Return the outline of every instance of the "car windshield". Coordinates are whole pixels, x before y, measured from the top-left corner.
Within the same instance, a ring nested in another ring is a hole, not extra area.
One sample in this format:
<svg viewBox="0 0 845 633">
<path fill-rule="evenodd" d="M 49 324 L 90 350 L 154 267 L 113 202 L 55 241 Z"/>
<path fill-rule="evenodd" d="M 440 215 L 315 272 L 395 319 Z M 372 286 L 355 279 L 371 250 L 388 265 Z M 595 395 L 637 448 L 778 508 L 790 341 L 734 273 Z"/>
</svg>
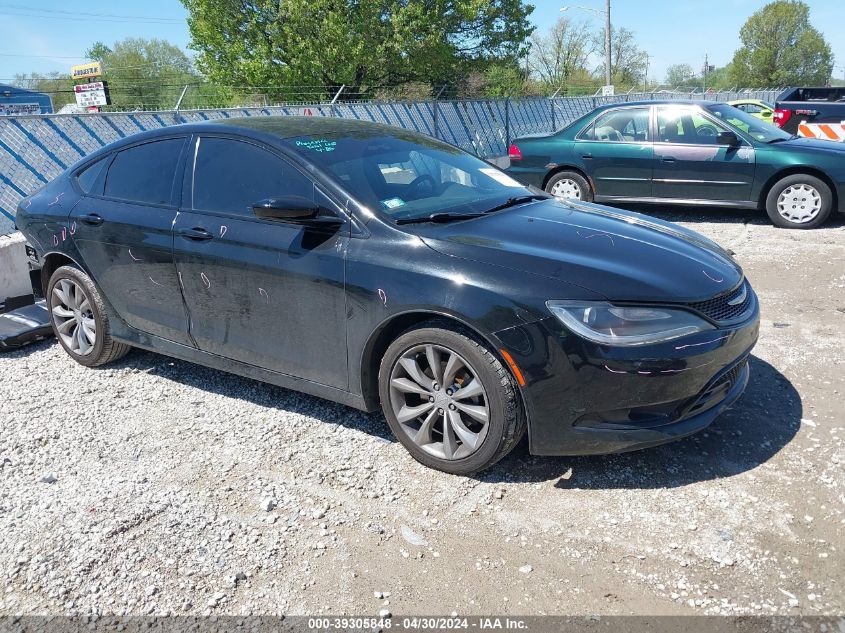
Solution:
<svg viewBox="0 0 845 633">
<path fill-rule="evenodd" d="M 779 140 L 788 140 L 793 136 L 770 123 L 761 120 L 727 104 L 713 104 L 705 107 L 709 112 L 718 117 L 728 125 L 748 135 L 761 142 L 769 143 Z"/>
<path fill-rule="evenodd" d="M 362 204 L 382 216 L 403 223 L 413 219 L 427 218 L 435 214 L 478 215 L 514 198 L 532 194 L 525 186 L 489 164 L 453 146 L 418 135 L 398 130 L 394 133 L 386 130 L 356 130 L 317 136 L 308 135 L 285 139 L 284 143 L 336 181 Z"/>
</svg>

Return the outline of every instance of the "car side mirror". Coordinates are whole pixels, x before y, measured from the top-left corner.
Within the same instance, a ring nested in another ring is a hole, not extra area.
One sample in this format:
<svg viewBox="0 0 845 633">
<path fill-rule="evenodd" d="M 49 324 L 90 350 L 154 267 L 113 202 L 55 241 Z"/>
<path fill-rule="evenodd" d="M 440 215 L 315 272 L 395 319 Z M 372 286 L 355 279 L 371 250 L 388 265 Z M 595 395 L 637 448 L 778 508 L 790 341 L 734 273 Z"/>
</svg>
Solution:
<svg viewBox="0 0 845 633">
<path fill-rule="evenodd" d="M 773 113 L 771 112 L 773 111 L 764 111 L 760 114 L 765 118 L 771 118 Z"/>
<path fill-rule="evenodd" d="M 733 147 L 739 146 L 741 142 L 739 138 L 735 133 L 728 131 L 723 131 L 718 134 L 717 139 L 717 144 L 722 145 L 727 145 Z"/>
<path fill-rule="evenodd" d="M 342 219 L 334 215 L 321 215 L 319 206 L 313 201 L 303 197 L 294 195 L 276 198 L 268 198 L 255 203 L 251 206 L 256 217 L 262 219 L 277 220 L 312 226 L 337 226 L 343 223 Z"/>
</svg>

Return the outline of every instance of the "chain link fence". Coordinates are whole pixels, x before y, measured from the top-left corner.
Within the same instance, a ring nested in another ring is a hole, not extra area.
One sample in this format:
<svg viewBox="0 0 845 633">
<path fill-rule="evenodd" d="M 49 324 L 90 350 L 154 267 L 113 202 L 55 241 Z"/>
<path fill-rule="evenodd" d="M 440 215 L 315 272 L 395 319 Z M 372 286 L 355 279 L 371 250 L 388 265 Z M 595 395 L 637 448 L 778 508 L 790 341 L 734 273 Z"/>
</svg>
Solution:
<svg viewBox="0 0 845 633">
<path fill-rule="evenodd" d="M 382 102 L 350 102 L 197 110 L 13 116 L 0 117 L 0 235 L 12 231 L 18 201 L 58 175 L 76 161 L 104 145 L 138 132 L 184 123 L 236 117 L 272 116 L 310 116 L 339 117 L 384 123 L 430 135 L 458 146 L 483 158 L 504 156 L 512 139 L 525 135 L 553 132 L 602 104 L 659 99 L 700 99 L 726 101 L 742 98 L 774 100 L 777 90 L 744 91 L 701 93 L 667 92 L 631 93 L 609 97 L 572 97 Z"/>
</svg>

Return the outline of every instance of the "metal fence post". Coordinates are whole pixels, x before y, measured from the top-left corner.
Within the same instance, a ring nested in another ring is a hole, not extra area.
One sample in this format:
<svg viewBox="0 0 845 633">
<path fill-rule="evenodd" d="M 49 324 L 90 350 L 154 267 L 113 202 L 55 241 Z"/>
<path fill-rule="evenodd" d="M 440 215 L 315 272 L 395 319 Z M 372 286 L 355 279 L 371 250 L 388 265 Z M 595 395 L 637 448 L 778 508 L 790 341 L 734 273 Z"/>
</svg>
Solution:
<svg viewBox="0 0 845 633">
<path fill-rule="evenodd" d="M 556 115 L 555 108 L 554 97 L 549 99 L 551 114 L 551 132 L 556 131 Z"/>
<path fill-rule="evenodd" d="M 505 101 L 505 118 L 506 138 L 506 142 L 505 144 L 507 148 L 510 148 L 511 131 L 510 130 L 510 98 L 506 96 Z"/>
<path fill-rule="evenodd" d="M 439 139 L 439 127 L 438 112 L 439 108 L 438 107 L 438 102 L 436 98 L 432 103 L 433 109 L 433 123 L 434 137 Z"/>
</svg>

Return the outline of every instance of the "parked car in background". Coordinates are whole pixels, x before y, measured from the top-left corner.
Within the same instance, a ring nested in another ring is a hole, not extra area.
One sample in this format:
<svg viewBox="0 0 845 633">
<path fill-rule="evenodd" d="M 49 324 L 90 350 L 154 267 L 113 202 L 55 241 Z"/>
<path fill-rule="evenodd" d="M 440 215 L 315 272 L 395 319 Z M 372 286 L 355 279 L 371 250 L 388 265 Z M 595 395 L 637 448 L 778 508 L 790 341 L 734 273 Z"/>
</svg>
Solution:
<svg viewBox="0 0 845 633">
<path fill-rule="evenodd" d="M 752 116 L 761 120 L 772 123 L 775 106 L 762 100 L 752 99 L 743 99 L 728 102 L 728 105 L 731 105 Z"/>
<path fill-rule="evenodd" d="M 509 149 L 510 166 L 505 170 L 521 182 L 538 187 L 556 196 L 613 203 L 660 203 L 725 206 L 766 210 L 773 223 L 781 227 L 809 229 L 821 225 L 835 209 L 845 213 L 845 145 L 797 137 L 726 104 L 707 102 L 656 101 L 608 105 L 596 109 L 555 134 L 515 139 Z"/>
<path fill-rule="evenodd" d="M 845 87 L 807 87 L 803 88 L 788 88 L 777 97 L 773 122 L 785 131 L 800 136 L 840 142 L 845 141 Z"/>
<path fill-rule="evenodd" d="M 444 471 L 467 474 L 490 466 L 514 448 L 527 429 L 530 451 L 540 455 L 602 453 L 643 448 L 686 436 L 707 426 L 742 394 L 749 376 L 748 357 L 758 335 L 758 302 L 739 265 L 719 246 L 692 231 L 631 213 L 557 199 L 528 189 L 503 172 L 454 146 L 408 131 L 361 121 L 315 117 L 250 117 L 166 128 L 123 139 L 86 157 L 19 206 L 16 222 L 38 252 L 55 333 L 65 351 L 86 367 L 109 363 L 135 346 L 316 395 L 368 411 L 382 410 L 395 436 L 419 462 Z"/>
</svg>

